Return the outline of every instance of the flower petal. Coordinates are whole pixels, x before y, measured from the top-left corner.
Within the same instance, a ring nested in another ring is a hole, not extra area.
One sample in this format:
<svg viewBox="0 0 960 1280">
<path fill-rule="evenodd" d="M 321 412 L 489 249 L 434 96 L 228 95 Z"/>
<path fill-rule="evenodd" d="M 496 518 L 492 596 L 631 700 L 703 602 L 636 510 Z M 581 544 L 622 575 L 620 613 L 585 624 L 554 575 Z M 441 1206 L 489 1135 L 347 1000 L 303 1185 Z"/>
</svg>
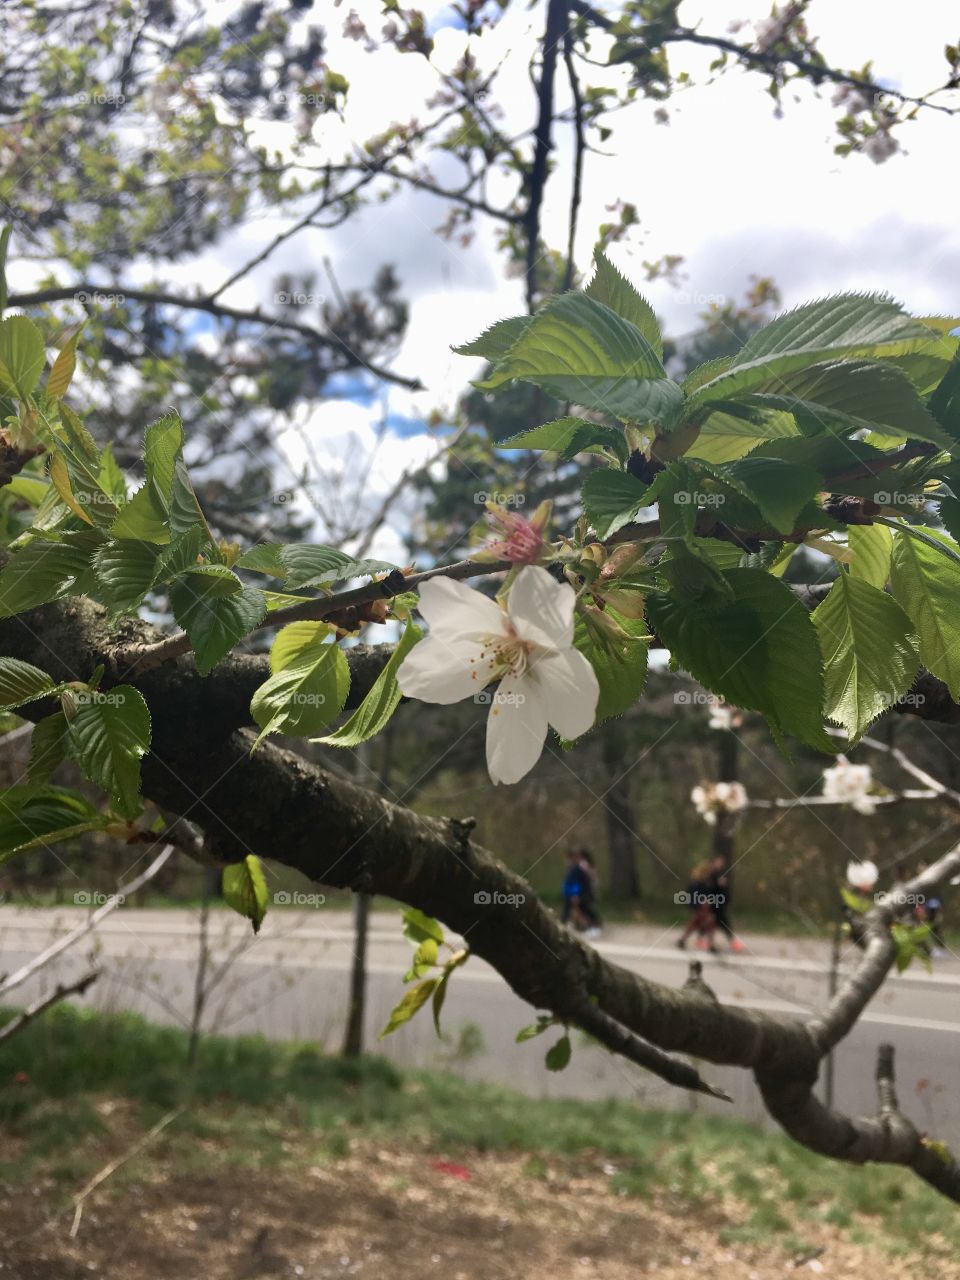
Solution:
<svg viewBox="0 0 960 1280">
<path fill-rule="evenodd" d="M 599 685 L 595 671 L 585 656 L 576 649 L 571 648 L 563 651 L 547 651 L 536 656 L 528 669 L 525 684 L 534 683 L 539 686 L 549 723 L 565 738 L 572 739 L 587 731 L 594 723 L 599 696 Z"/>
<path fill-rule="evenodd" d="M 414 647 L 401 664 L 397 672 L 398 686 L 403 694 L 426 702 L 450 704 L 472 696 L 482 690 L 492 677 L 492 663 L 489 658 L 481 660 L 481 646 L 477 641 L 465 638 L 453 639 L 432 633 Z"/>
<path fill-rule="evenodd" d="M 499 635 L 505 632 L 505 618 L 502 610 L 493 600 L 474 589 L 448 578 L 438 577 L 426 581 L 419 588 L 419 611 L 434 633 L 446 638 L 485 635 Z"/>
<path fill-rule="evenodd" d="M 515 783 L 533 768 L 542 752 L 547 730 L 547 716 L 538 687 L 527 678 L 506 676 L 495 691 L 487 723 L 486 750 L 488 770 L 493 783 Z"/>
<path fill-rule="evenodd" d="M 575 592 L 568 583 L 560 583 L 543 567 L 528 565 L 520 571 L 510 591 L 507 604 L 509 614 L 520 637 L 549 649 L 565 648 L 571 646 L 573 639 L 573 618 Z"/>
</svg>

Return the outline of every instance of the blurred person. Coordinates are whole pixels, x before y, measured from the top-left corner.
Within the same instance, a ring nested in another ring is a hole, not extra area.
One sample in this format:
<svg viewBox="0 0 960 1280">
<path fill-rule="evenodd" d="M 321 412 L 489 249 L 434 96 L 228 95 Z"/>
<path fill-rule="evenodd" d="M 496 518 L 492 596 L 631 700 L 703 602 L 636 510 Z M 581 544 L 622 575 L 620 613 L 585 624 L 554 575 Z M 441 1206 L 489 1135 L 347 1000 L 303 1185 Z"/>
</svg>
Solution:
<svg viewBox="0 0 960 1280">
<path fill-rule="evenodd" d="M 581 860 L 581 856 L 578 850 L 571 849 L 566 853 L 567 865 L 562 887 L 563 905 L 561 919 L 564 924 L 572 924 L 579 932 L 588 929 L 588 921 L 583 909 L 584 896 L 588 889 L 588 877 Z"/>
<path fill-rule="evenodd" d="M 717 923 L 713 905 L 710 884 L 710 863 L 705 860 L 693 867 L 687 890 L 686 897 L 691 913 L 689 920 L 676 944 L 681 949 L 685 949 L 690 934 L 697 933 L 697 946 L 707 948 L 712 951 L 716 950 L 713 938 Z"/>
<path fill-rule="evenodd" d="M 595 900 L 598 881 L 598 872 L 591 855 L 587 849 L 581 849 L 579 855 L 580 866 L 584 874 L 583 890 L 580 901 L 580 911 L 586 921 L 585 936 L 589 938 L 595 938 L 601 935 L 601 922 L 595 907 Z"/>
<path fill-rule="evenodd" d="M 731 952 L 740 954 L 744 949 L 744 943 L 735 935 L 729 917 L 731 890 L 731 869 L 724 854 L 715 854 L 710 863 L 709 892 L 714 898 L 713 908 L 717 928 L 727 935 Z"/>
</svg>

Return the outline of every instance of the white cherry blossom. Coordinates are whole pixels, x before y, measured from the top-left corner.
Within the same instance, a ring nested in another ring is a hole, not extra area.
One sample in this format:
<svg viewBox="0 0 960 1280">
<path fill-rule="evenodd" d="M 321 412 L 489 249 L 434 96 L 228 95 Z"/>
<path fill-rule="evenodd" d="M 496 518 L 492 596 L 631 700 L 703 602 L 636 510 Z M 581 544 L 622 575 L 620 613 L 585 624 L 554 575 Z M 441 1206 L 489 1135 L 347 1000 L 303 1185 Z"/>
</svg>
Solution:
<svg viewBox="0 0 960 1280">
<path fill-rule="evenodd" d="M 487 765 L 493 783 L 516 783 L 535 765 L 543 748 L 549 724 L 567 740 L 586 732 L 594 722 L 599 694 L 597 677 L 589 661 L 573 646 L 575 593 L 570 585 L 557 582 L 544 568 L 529 565 L 520 570 L 510 590 L 505 610 L 486 595 L 448 578 L 436 577 L 420 586 L 420 611 L 429 626 L 429 635 L 410 652 L 396 673 L 402 694 L 428 702 L 449 704 L 477 695 L 499 678 L 498 687 L 483 700 L 490 702 L 486 740 Z"/>
<path fill-rule="evenodd" d="M 837 757 L 836 764 L 823 770 L 823 794 L 826 798 L 842 803 L 850 804 L 855 811 L 866 816 L 874 815 L 876 808 L 876 799 L 869 792 L 873 782 L 870 765 L 853 765 L 842 755 Z"/>
</svg>

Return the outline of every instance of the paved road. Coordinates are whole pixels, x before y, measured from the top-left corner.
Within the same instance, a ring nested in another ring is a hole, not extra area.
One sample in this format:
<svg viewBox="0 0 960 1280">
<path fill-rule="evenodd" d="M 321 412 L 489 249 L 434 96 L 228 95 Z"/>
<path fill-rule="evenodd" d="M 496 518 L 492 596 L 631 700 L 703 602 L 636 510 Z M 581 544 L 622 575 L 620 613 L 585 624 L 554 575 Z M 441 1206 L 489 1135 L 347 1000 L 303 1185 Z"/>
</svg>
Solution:
<svg viewBox="0 0 960 1280">
<path fill-rule="evenodd" d="M 336 1047 L 341 1036 L 352 945 L 349 914 L 333 910 L 272 911 L 256 941 L 245 922 L 227 912 L 213 912 L 211 934 L 215 968 L 229 959 L 209 1001 L 208 1026 L 225 1032 L 258 1031 L 272 1038 L 304 1037 Z M 488 966 L 474 957 L 452 980 L 444 1013 L 447 1041 L 439 1046 L 426 1013 L 377 1047 L 402 1065 L 442 1065 L 468 1078 L 498 1081 L 536 1096 L 629 1097 L 661 1106 L 690 1107 L 691 1100 L 589 1044 L 577 1044 L 570 1068 L 558 1076 L 544 1070 L 541 1056 L 551 1037 L 517 1046 L 515 1032 L 532 1020 L 531 1012 Z M 900 1102 L 917 1123 L 953 1143 L 960 1142 L 960 958 L 947 957 L 931 976 L 921 971 L 891 978 L 836 1057 L 836 1101 L 841 1108 L 872 1111 L 876 1045 L 889 1039 L 897 1046 Z M 161 1023 L 184 1023 L 189 1017 L 197 952 L 197 915 L 191 911 L 122 909 L 112 914 L 73 951 L 16 990 L 17 1003 L 25 1003 L 88 966 L 94 947 L 104 974 L 89 992 L 89 1002 L 100 1008 L 136 1010 Z M 828 947 L 821 939 L 750 938 L 743 956 L 702 956 L 707 978 L 723 1001 L 802 1016 L 826 996 Z M 368 1032 L 371 1044 L 403 990 L 401 978 L 411 954 L 395 914 L 373 914 L 369 963 Z M 670 945 L 673 934 L 631 925 L 611 927 L 596 947 L 611 960 L 660 982 L 679 986 L 686 976 L 686 958 Z M 84 917 L 83 909 L 21 909 L 3 906 L 0 910 L 0 974 L 11 972 Z M 764 1112 L 749 1074 L 711 1066 L 704 1073 L 734 1095 L 736 1114 L 759 1121 Z M 730 1113 L 728 1105 L 697 1100 L 695 1105 Z"/>
</svg>

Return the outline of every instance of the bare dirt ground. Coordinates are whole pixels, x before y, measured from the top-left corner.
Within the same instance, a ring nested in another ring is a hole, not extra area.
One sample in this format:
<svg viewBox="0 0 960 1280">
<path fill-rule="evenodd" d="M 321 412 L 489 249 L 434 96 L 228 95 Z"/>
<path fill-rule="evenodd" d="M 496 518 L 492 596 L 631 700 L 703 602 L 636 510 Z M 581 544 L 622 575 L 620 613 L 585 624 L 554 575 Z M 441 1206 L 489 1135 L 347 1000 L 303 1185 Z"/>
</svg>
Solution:
<svg viewBox="0 0 960 1280">
<path fill-rule="evenodd" d="M 771 1280 L 775 1277 L 820 1275 L 828 1280 L 909 1280 L 917 1271 L 886 1252 L 850 1242 L 848 1228 L 803 1222 L 803 1252 L 797 1246 L 718 1242 L 746 1219 L 746 1208 L 733 1199 L 701 1212 L 671 1205 L 668 1193 L 624 1197 L 611 1194 L 608 1167 L 578 1169 L 558 1159 L 531 1173 L 528 1156 L 474 1156 L 467 1167 L 422 1151 L 359 1143 L 343 1157 L 312 1165 L 297 1158 L 274 1169 L 231 1167 L 189 1169 L 163 1151 L 140 1156 L 87 1201 L 76 1239 L 70 1239 L 72 1207 L 51 1219 L 48 1185 L 23 1188 L 5 1196 L 0 1219 L 0 1280 L 257 1280 L 261 1277 L 343 1278 L 442 1277 L 446 1280 L 626 1280 L 645 1275 L 667 1280 L 714 1276 L 730 1280 Z M 960 1261 L 937 1264 L 938 1280 L 959 1280 Z"/>
</svg>

